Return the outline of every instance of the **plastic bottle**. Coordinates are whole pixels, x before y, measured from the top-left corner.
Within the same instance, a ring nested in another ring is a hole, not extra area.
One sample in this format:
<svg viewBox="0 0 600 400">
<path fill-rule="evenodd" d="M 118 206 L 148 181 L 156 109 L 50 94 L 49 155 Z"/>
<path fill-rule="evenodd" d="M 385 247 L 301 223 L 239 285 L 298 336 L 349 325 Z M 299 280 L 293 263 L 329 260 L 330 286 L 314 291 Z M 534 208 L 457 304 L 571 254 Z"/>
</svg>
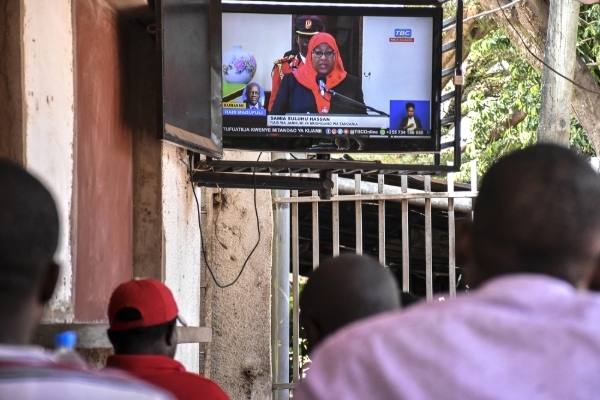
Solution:
<svg viewBox="0 0 600 400">
<path fill-rule="evenodd" d="M 54 355 L 57 360 L 61 362 L 85 366 L 86 364 L 79 354 L 75 351 L 75 347 L 77 340 L 77 336 L 75 332 L 71 331 L 67 331 L 56 334 L 54 339 L 55 345 Z"/>
</svg>

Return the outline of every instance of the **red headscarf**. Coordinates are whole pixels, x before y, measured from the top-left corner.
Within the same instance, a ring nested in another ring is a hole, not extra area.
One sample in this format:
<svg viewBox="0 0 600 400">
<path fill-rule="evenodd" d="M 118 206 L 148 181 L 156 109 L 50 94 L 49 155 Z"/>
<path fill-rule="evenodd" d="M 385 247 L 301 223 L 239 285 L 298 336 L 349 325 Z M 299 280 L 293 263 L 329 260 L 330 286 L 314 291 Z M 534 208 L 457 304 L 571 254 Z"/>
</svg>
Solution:
<svg viewBox="0 0 600 400">
<path fill-rule="evenodd" d="M 298 82 L 305 87 L 311 90 L 315 98 L 318 112 L 321 114 L 329 112 L 331 98 L 331 94 L 325 93 L 324 98 L 321 94 L 316 80 L 318 73 L 314 68 L 312 62 L 312 52 L 317 46 L 326 43 L 335 51 L 335 62 L 333 70 L 326 76 L 326 85 L 331 88 L 335 87 L 345 78 L 347 74 L 344 68 L 335 39 L 328 33 L 321 32 L 313 36 L 309 42 L 305 66 L 293 72 Z"/>
</svg>

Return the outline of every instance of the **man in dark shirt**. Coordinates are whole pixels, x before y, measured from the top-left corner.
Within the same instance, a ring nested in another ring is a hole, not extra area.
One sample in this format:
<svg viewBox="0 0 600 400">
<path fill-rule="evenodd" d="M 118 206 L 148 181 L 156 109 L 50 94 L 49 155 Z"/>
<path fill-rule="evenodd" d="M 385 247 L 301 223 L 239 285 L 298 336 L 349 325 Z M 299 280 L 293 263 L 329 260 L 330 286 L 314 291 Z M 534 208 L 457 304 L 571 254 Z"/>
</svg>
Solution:
<svg viewBox="0 0 600 400">
<path fill-rule="evenodd" d="M 261 89 L 257 83 L 251 83 L 246 86 L 246 108 L 251 109 L 261 109 L 262 105 L 259 102 L 261 95 Z"/>
<path fill-rule="evenodd" d="M 406 106 L 407 116 L 403 117 L 400 123 L 399 128 L 401 130 L 418 130 L 422 129 L 422 125 L 420 119 L 414 115 L 415 113 L 415 107 L 414 103 L 407 103 Z"/>
<path fill-rule="evenodd" d="M 228 400 L 228 396 L 216 383 L 197 374 L 186 372 L 184 366 L 173 359 L 177 345 L 176 321 L 178 317 L 178 308 L 171 292 L 165 285 L 155 279 L 139 279 L 121 284 L 112 294 L 108 310 L 109 324 L 108 336 L 114 348 L 115 354 L 107 359 L 107 367 L 125 370 L 135 376 L 166 390 L 176 396 L 177 399 Z"/>
</svg>

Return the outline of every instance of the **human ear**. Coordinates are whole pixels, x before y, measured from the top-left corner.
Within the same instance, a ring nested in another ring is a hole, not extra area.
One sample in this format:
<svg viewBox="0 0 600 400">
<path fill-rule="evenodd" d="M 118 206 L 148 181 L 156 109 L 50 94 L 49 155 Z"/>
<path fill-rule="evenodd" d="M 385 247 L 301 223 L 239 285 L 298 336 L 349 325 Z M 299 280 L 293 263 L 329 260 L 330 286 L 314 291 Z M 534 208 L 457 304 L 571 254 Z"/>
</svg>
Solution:
<svg viewBox="0 0 600 400">
<path fill-rule="evenodd" d="M 600 258 L 599 256 L 596 260 L 595 265 L 592 270 L 590 279 L 589 280 L 589 290 L 600 292 Z"/>
<path fill-rule="evenodd" d="M 176 323 L 173 323 L 169 328 L 167 331 L 166 338 L 166 342 L 168 346 L 172 347 L 176 347 L 178 343 L 178 339 Z"/>
<path fill-rule="evenodd" d="M 51 298 L 53 294 L 57 284 L 59 276 L 60 270 L 59 265 L 52 261 L 41 273 L 39 290 L 38 295 L 38 301 L 42 304 L 46 304 Z"/>
<path fill-rule="evenodd" d="M 468 286 L 472 288 L 478 284 L 479 278 L 477 274 L 472 241 L 472 222 L 467 219 L 456 219 L 455 246 L 456 265 L 464 269 L 465 273 L 465 281 Z"/>
</svg>

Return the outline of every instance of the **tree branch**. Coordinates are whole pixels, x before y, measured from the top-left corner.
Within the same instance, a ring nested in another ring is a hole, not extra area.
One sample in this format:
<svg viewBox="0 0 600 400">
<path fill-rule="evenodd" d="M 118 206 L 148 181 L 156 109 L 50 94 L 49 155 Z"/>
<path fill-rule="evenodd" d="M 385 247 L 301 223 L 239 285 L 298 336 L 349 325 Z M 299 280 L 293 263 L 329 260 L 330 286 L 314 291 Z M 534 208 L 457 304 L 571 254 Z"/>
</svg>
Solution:
<svg viewBox="0 0 600 400">
<path fill-rule="evenodd" d="M 518 4 L 510 9 L 495 13 L 491 16 L 505 32 L 512 42 L 520 51 L 523 56 L 536 70 L 541 71 L 541 63 L 527 51 L 526 46 L 539 58 L 544 59 L 544 45 L 547 30 L 549 10 L 548 5 L 542 0 L 528 0 Z M 600 115 L 600 96 L 575 86 L 573 90 L 573 96 L 571 100 L 571 108 L 592 143 L 597 154 L 600 154 L 600 126 L 597 122 L 597 115 Z M 600 87 L 594 78 L 589 69 L 581 59 L 577 57 L 574 80 L 577 84 L 595 91 L 599 91 Z M 480 5 L 485 9 L 490 10 L 498 7 L 498 2 L 502 5 L 509 3 L 505 0 L 478 0 Z M 504 14 L 518 31 L 525 43 L 523 43 L 512 27 L 506 20 Z"/>
</svg>

